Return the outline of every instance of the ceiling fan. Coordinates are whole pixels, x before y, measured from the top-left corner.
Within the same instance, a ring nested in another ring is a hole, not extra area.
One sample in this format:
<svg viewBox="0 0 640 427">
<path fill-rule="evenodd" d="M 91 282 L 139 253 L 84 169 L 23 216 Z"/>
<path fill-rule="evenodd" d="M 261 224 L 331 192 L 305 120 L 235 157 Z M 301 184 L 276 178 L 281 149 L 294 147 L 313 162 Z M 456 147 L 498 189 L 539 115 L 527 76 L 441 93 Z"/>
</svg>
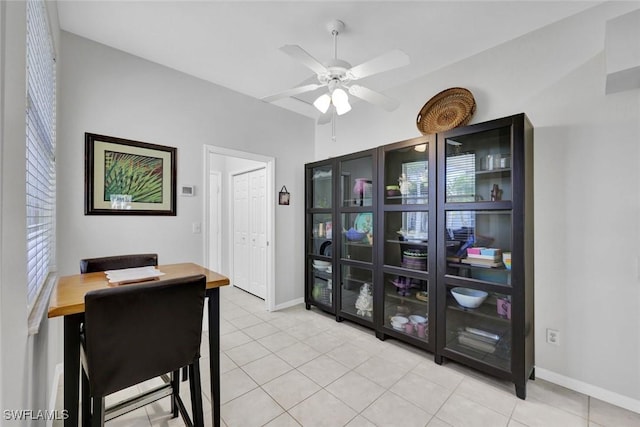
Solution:
<svg viewBox="0 0 640 427">
<path fill-rule="evenodd" d="M 323 114 L 318 120 L 318 124 L 330 123 L 334 114 L 343 115 L 352 109 L 348 99 L 350 95 L 380 107 L 388 111 L 393 111 L 398 107 L 399 102 L 382 94 L 352 82 L 380 73 L 410 64 L 409 56 L 400 50 L 393 50 L 356 66 L 352 66 L 347 62 L 338 58 L 337 53 L 337 37 L 345 28 L 345 23 L 339 20 L 335 20 L 326 25 L 334 40 L 334 57 L 324 65 L 298 45 L 284 45 L 280 50 L 297 60 L 317 74 L 301 84 L 301 85 L 261 99 L 267 102 L 271 102 L 326 87 L 328 90 L 317 98 L 312 104 Z"/>
</svg>

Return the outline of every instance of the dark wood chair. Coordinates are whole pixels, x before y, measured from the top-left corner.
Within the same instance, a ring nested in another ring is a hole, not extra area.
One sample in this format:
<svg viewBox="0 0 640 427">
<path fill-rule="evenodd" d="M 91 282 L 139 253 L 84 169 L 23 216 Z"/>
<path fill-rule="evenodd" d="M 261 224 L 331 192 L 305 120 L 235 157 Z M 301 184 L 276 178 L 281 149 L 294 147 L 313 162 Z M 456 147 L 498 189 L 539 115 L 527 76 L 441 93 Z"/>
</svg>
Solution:
<svg viewBox="0 0 640 427">
<path fill-rule="evenodd" d="M 165 397 L 171 396 L 172 416 L 176 417 L 181 414 L 187 425 L 204 426 L 199 364 L 202 329 L 202 319 L 206 282 L 205 275 L 147 283 L 127 285 L 88 292 L 85 297 L 85 327 L 81 341 L 83 420 L 83 426 L 103 426 L 104 422 Z M 163 377 L 165 384 L 105 409 L 105 396 L 155 377 Z M 189 416 L 179 394 L 179 369 L 188 365 L 193 421 Z"/>
<path fill-rule="evenodd" d="M 122 255 L 94 258 L 82 259 L 80 262 L 80 273 L 86 273 L 137 267 L 154 266 L 158 265 L 158 254 L 132 254 L 130 255 Z"/>
</svg>

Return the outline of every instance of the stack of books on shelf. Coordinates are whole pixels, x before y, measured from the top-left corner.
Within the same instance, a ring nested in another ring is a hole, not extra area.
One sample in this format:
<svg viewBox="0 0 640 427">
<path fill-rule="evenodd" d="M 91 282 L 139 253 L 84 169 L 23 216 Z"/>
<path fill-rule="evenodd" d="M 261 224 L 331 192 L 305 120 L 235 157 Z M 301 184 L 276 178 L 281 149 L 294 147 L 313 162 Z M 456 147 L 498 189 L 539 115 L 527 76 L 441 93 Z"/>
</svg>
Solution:
<svg viewBox="0 0 640 427">
<path fill-rule="evenodd" d="M 503 267 L 502 258 L 502 252 L 500 249 L 492 248 L 483 248 L 475 247 L 467 249 L 467 258 L 461 260 L 461 262 L 469 265 L 488 268 Z"/>
</svg>

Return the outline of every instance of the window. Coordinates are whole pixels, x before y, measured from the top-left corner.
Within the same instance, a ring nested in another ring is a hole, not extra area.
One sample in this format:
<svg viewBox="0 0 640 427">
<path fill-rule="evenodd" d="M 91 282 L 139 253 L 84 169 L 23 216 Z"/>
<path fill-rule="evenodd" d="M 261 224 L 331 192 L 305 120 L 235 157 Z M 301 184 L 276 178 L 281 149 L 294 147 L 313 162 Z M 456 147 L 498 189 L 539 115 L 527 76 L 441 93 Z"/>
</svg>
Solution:
<svg viewBox="0 0 640 427">
<path fill-rule="evenodd" d="M 408 189 L 408 195 L 427 198 L 428 194 L 428 161 L 422 159 L 421 161 L 407 162 L 402 164 L 402 175 L 410 185 Z M 428 232 L 428 212 L 403 212 L 402 217 L 402 229 L 410 234 L 421 236 L 426 239 Z M 412 203 L 412 199 L 408 199 L 405 203 Z"/>
<path fill-rule="evenodd" d="M 463 153 L 454 155 L 448 155 L 446 159 L 446 182 L 447 202 L 471 202 L 475 200 L 475 189 L 476 157 L 475 153 Z M 447 213 L 446 220 L 446 226 L 451 238 L 466 240 L 473 231 L 475 224 L 475 213 L 472 211 L 452 211 Z M 457 234 L 462 233 L 462 236 L 451 237 Z"/>
<path fill-rule="evenodd" d="M 26 187 L 27 253 L 28 307 L 32 307 L 53 266 L 55 257 L 55 172 L 56 92 L 55 55 L 45 2 L 41 0 L 28 0 L 26 5 L 27 15 L 27 52 L 26 57 L 27 75 L 26 148 Z"/>
</svg>

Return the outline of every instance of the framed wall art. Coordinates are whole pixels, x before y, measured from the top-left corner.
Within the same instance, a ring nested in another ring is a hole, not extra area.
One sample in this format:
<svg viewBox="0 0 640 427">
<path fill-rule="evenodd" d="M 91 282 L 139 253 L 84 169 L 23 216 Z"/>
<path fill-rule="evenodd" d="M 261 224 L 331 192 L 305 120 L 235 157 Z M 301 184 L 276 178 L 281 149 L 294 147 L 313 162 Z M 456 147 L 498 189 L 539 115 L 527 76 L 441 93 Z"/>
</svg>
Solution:
<svg viewBox="0 0 640 427">
<path fill-rule="evenodd" d="M 85 133 L 85 215 L 159 215 L 176 216 L 176 148 L 89 133 Z"/>
</svg>

